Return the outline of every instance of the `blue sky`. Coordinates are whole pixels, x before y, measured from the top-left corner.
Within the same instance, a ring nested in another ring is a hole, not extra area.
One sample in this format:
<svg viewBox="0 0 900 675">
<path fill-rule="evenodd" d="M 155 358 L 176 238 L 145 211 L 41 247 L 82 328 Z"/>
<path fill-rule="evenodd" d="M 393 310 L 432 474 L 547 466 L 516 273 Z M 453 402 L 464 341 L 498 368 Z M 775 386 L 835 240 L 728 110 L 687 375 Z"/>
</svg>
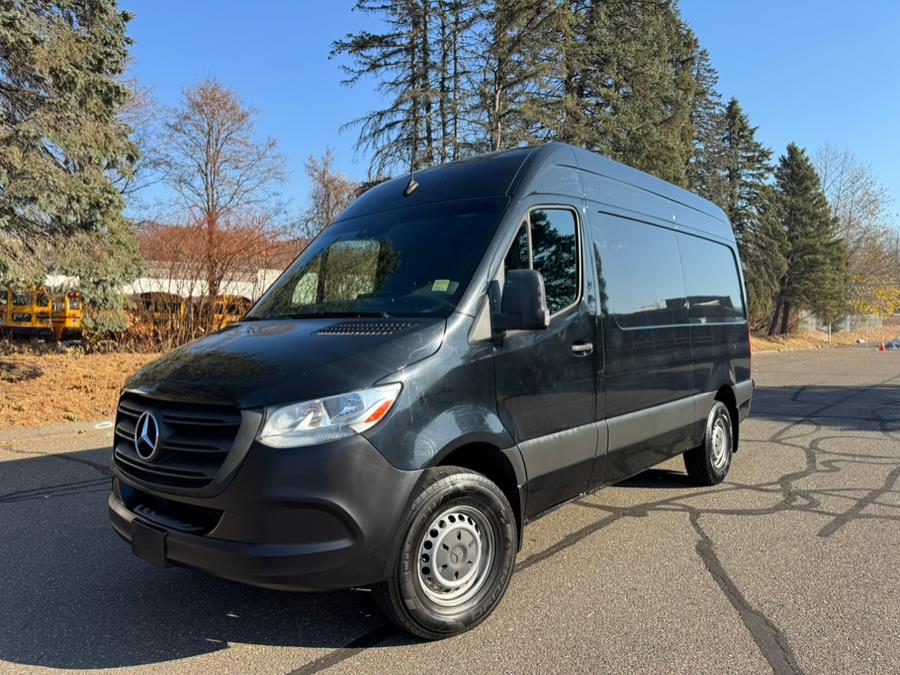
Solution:
<svg viewBox="0 0 900 675">
<path fill-rule="evenodd" d="M 870 0 L 858 3 L 805 0 L 681 0 L 681 10 L 720 73 L 720 89 L 724 97 L 736 96 L 759 129 L 760 139 L 780 154 L 791 140 L 811 150 L 827 142 L 867 162 L 894 197 L 891 213 L 900 213 L 900 4 L 892 0 Z M 287 158 L 290 177 L 282 190 L 296 212 L 305 204 L 308 186 L 302 166 L 309 155 L 321 155 L 329 145 L 335 150 L 337 168 L 353 178 L 366 177 L 368 159 L 354 154 L 355 132 L 340 132 L 341 125 L 380 105 L 372 81 L 348 88 L 341 85 L 340 62 L 327 58 L 331 41 L 349 32 L 378 28 L 377 19 L 352 10 L 353 0 L 238 1 L 234 0 L 151 1 L 122 0 L 121 4 L 136 15 L 128 31 L 134 41 L 131 74 L 152 89 L 160 103 L 177 105 L 183 88 L 211 75 L 238 92 L 244 102 L 258 110 L 257 128 L 260 135 L 274 137 Z"/>
</svg>

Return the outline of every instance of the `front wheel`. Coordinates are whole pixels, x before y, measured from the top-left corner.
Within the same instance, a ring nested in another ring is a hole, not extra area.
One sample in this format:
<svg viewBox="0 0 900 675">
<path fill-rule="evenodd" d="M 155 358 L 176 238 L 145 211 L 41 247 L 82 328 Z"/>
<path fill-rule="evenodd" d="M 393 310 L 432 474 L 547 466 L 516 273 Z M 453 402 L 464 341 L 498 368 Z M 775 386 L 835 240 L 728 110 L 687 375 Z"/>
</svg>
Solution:
<svg viewBox="0 0 900 675">
<path fill-rule="evenodd" d="M 413 503 L 401 544 L 401 549 L 391 577 L 374 588 L 375 601 L 390 620 L 413 635 L 432 640 L 453 636 L 475 627 L 493 611 L 505 593 L 514 565 L 517 546 L 516 516 L 503 492 L 485 476 L 457 467 L 440 467 L 430 472 Z"/>
<path fill-rule="evenodd" d="M 732 461 L 734 435 L 731 415 L 726 405 L 720 401 L 714 401 L 707 420 L 705 435 L 701 445 L 684 453 L 684 461 L 688 475 L 697 483 L 708 486 L 718 484 L 726 477 Z"/>
</svg>

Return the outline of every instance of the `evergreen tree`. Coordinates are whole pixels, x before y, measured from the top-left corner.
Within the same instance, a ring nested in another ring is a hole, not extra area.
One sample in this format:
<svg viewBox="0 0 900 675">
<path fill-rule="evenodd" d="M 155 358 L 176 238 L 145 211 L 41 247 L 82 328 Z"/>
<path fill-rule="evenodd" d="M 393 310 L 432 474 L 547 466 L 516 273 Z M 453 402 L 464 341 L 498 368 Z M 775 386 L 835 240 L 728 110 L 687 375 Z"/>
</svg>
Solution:
<svg viewBox="0 0 900 675">
<path fill-rule="evenodd" d="M 793 310 L 810 309 L 828 323 L 834 322 L 844 314 L 847 302 L 847 277 L 848 271 L 846 242 L 838 236 L 836 220 L 832 216 L 817 173 L 804 150 L 792 143 L 788 145 L 786 154 L 780 158 L 776 176 L 780 207 L 788 242 L 786 270 L 782 278 L 769 329 L 770 334 L 788 332 Z"/>
<path fill-rule="evenodd" d="M 741 255 L 749 298 L 750 317 L 753 324 L 765 326 L 771 317 L 786 265 L 787 241 L 782 217 L 780 200 L 769 185 L 772 169 L 770 162 L 772 152 L 756 139 L 756 131 L 736 99 L 732 98 L 713 124 L 721 135 L 715 155 L 703 169 L 715 169 L 712 174 L 704 177 L 705 184 L 714 187 L 719 196 L 715 200 L 723 209 L 733 226 Z"/>
<path fill-rule="evenodd" d="M 766 185 L 759 188 L 754 194 L 753 216 L 748 225 L 741 246 L 741 255 L 748 298 L 748 306 L 751 325 L 764 330 L 768 325 L 769 320 L 773 313 L 781 282 L 787 268 L 786 255 L 788 244 L 783 222 L 780 199 L 774 187 Z"/>
<path fill-rule="evenodd" d="M 119 77 L 124 72 L 130 40 L 124 34 L 130 15 L 118 10 L 115 0 L 88 0 L 50 1 L 0 2 L 0 231 L 0 278 L 9 283 L 42 283 L 48 271 L 80 275 L 80 288 L 86 303 L 85 329 L 93 336 L 126 327 L 118 287 L 138 274 L 139 260 L 131 226 L 123 217 L 124 201 L 112 183 L 111 176 L 129 172 L 137 152 L 117 114 L 128 98 L 128 90 Z"/>
<path fill-rule="evenodd" d="M 702 48 L 697 51 L 693 74 L 698 90 L 694 100 L 691 117 L 691 121 L 694 131 L 694 142 L 693 155 L 687 171 L 688 185 L 691 190 L 720 206 L 725 206 L 728 189 L 726 180 L 725 123 L 725 109 L 717 88 L 718 74 L 711 64 L 708 52 Z"/>
<path fill-rule="evenodd" d="M 617 0 L 603 4 L 609 15 L 610 39 L 607 43 L 613 73 L 618 73 L 618 79 L 613 86 L 622 106 L 613 108 L 615 118 L 609 154 L 616 159 L 678 185 L 687 185 L 687 168 L 693 154 L 692 104 L 697 91 L 692 71 L 697 45 L 696 37 L 682 19 L 675 3 L 671 0 Z"/>
<path fill-rule="evenodd" d="M 421 40 L 422 8 L 417 0 L 358 0 L 355 10 L 381 15 L 388 30 L 382 33 L 361 32 L 349 35 L 332 43 L 332 56 L 343 54 L 351 57 L 352 63 L 342 67 L 348 75 L 343 84 L 352 85 L 367 77 L 379 78 L 377 89 L 388 101 L 385 108 L 371 112 L 345 126 L 359 128 L 358 148 L 372 150 L 371 173 L 378 176 L 396 166 L 419 168 L 428 154 L 423 148 L 422 120 L 424 107 L 423 100 L 431 91 L 422 85 L 429 69 L 420 63 L 421 53 L 417 45 Z"/>
<path fill-rule="evenodd" d="M 742 246 L 747 235 L 757 217 L 761 199 L 760 194 L 764 189 L 771 174 L 771 151 L 754 138 L 758 127 L 751 126 L 749 120 L 736 99 L 732 98 L 725 108 L 723 149 L 724 155 L 725 184 L 724 202 L 720 204 L 732 223 L 738 243 Z"/>
<path fill-rule="evenodd" d="M 358 0 L 356 10 L 381 16 L 387 30 L 380 33 L 363 31 L 333 42 L 331 54 L 349 56 L 350 62 L 341 67 L 348 75 L 343 84 L 353 85 L 366 78 L 376 78 L 377 88 L 387 101 L 385 107 L 371 112 L 344 126 L 359 129 L 358 148 L 372 150 L 370 174 L 377 177 L 398 169 L 418 168 L 470 154 L 466 114 L 474 94 L 466 84 L 470 72 L 466 41 L 480 12 L 477 0 Z"/>
<path fill-rule="evenodd" d="M 386 0 L 358 0 L 357 9 L 380 15 L 388 27 L 384 33 L 361 32 L 333 43 L 332 54 L 349 56 L 347 85 L 372 76 L 387 100 L 386 106 L 350 123 L 359 128 L 358 147 L 373 151 L 372 174 L 377 176 L 396 167 L 416 166 L 544 140 L 560 140 L 603 153 L 678 184 L 687 185 L 687 171 L 694 155 L 695 63 L 698 49 L 695 37 L 683 21 L 673 0 Z"/>
<path fill-rule="evenodd" d="M 675 2 L 668 0 L 570 0 L 557 6 L 554 38 L 542 41 L 546 53 L 553 56 L 550 76 L 534 98 L 540 102 L 534 109 L 535 125 L 541 138 L 566 141 L 599 152 L 675 183 L 685 185 L 693 150 L 692 108 L 698 91 L 693 72 L 697 47 L 696 38 L 681 18 Z"/>
<path fill-rule="evenodd" d="M 473 87 L 476 105 L 472 117 L 482 139 L 487 142 L 483 149 L 493 151 L 511 148 L 534 140 L 533 121 L 540 103 L 539 98 L 554 64 L 554 53 L 551 47 L 558 4 L 553 0 L 493 0 L 482 5 L 479 21 L 474 25 L 475 42 L 482 45 L 483 56 L 475 59 Z"/>
</svg>

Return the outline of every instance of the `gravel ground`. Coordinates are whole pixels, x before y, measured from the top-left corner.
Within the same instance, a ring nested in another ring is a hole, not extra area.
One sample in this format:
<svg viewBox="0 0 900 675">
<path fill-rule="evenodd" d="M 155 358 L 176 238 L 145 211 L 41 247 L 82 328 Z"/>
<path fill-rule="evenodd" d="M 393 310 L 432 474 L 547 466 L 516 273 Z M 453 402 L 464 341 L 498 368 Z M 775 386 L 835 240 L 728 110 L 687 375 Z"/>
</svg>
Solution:
<svg viewBox="0 0 900 675">
<path fill-rule="evenodd" d="M 509 593 L 494 615 L 474 632 L 438 643 L 414 642 L 383 623 L 365 591 L 318 594 L 290 594 L 258 590 L 181 569 L 155 569 L 135 558 L 107 525 L 105 507 L 109 481 L 109 431 L 74 424 L 0 434 L 0 666 L 2 673 L 115 668 L 151 673 L 304 673 L 331 667 L 336 672 L 687 672 L 900 672 L 900 352 L 879 354 L 867 348 L 756 355 L 753 368 L 759 386 L 728 481 L 711 489 L 690 486 L 678 458 L 554 512 L 529 526 Z"/>
</svg>

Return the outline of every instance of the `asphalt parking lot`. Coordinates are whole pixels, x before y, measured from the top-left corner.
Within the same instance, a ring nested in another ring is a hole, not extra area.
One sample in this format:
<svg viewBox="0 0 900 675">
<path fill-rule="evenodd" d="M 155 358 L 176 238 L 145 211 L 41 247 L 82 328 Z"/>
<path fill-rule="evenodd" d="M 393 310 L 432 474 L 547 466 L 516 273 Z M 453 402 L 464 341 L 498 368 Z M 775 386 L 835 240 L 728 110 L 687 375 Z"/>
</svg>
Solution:
<svg viewBox="0 0 900 675">
<path fill-rule="evenodd" d="M 294 594 L 257 590 L 182 569 L 157 569 L 137 560 L 107 525 L 105 506 L 109 482 L 109 431 L 57 429 L 0 433 L 0 672 L 117 668 L 150 673 L 304 673 L 331 667 L 334 672 L 800 672 L 900 672 L 900 353 L 857 348 L 755 355 L 753 372 L 758 384 L 751 417 L 742 427 L 741 448 L 724 485 L 697 489 L 688 483 L 679 458 L 558 510 L 529 527 L 508 594 L 494 615 L 478 629 L 457 638 L 430 644 L 411 640 L 383 623 L 365 591 Z"/>
</svg>

